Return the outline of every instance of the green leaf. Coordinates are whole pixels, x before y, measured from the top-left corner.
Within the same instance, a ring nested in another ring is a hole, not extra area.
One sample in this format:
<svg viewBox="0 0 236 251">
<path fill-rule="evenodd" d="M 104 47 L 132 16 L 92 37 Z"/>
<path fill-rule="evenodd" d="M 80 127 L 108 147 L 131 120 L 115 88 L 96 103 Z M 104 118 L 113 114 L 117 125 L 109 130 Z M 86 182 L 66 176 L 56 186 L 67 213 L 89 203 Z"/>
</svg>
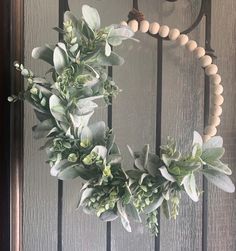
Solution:
<svg viewBox="0 0 236 251">
<path fill-rule="evenodd" d="M 126 231 L 131 232 L 131 228 L 130 223 L 128 219 L 128 217 L 126 213 L 125 208 L 123 206 L 121 201 L 118 201 L 117 206 L 118 211 L 120 215 L 122 224 L 123 226 L 126 230 Z"/>
<path fill-rule="evenodd" d="M 221 160 L 217 160 L 215 161 L 209 161 L 207 164 L 208 167 L 212 169 L 214 169 L 219 172 L 223 173 L 227 175 L 231 175 L 232 174 L 232 170 L 225 164 L 220 161 Z"/>
<path fill-rule="evenodd" d="M 109 44 L 111 44 L 113 46 L 117 46 L 121 44 L 123 40 L 125 40 L 133 37 L 134 36 L 134 32 L 128 27 L 122 26 L 124 27 L 115 28 L 111 29 L 110 33 L 109 31 L 108 40 Z"/>
<path fill-rule="evenodd" d="M 89 129 L 90 129 L 92 133 L 93 139 L 94 144 L 99 144 L 103 145 L 105 144 L 105 140 L 106 126 L 104 121 L 100 121 L 95 123 L 94 123 L 90 125 L 89 124 Z"/>
<path fill-rule="evenodd" d="M 173 182 L 177 181 L 176 180 L 168 171 L 166 167 L 162 166 L 163 167 L 159 168 L 160 171 L 162 176 L 167 180 Z"/>
<path fill-rule="evenodd" d="M 106 147 L 105 147 L 101 145 L 97 145 L 93 148 L 92 152 L 95 152 L 100 158 L 105 159 L 107 154 L 107 150 Z"/>
<path fill-rule="evenodd" d="M 152 203 L 146 207 L 145 206 L 144 213 L 147 214 L 148 214 L 152 212 L 161 206 L 162 202 L 163 202 L 164 198 L 163 196 L 159 197 L 155 197 Z"/>
<path fill-rule="evenodd" d="M 125 205 L 125 210 L 128 216 L 128 217 L 132 217 L 135 221 L 140 222 L 142 221 L 137 209 L 135 207 L 133 204 L 134 203 L 130 203 Z"/>
<path fill-rule="evenodd" d="M 95 31 L 99 29 L 100 27 L 100 18 L 99 14 L 97 10 L 87 5 L 83 5 L 82 7 L 82 11 L 83 17 L 85 21 L 89 26 L 91 29 Z"/>
<path fill-rule="evenodd" d="M 74 167 L 78 164 L 74 165 L 73 165 L 66 168 L 60 172 L 59 172 L 58 176 L 57 174 L 58 179 L 63 180 L 73 179 L 77 177 L 79 177 L 79 173 L 77 169 Z"/>
<path fill-rule="evenodd" d="M 183 181 L 182 182 L 184 186 L 186 192 L 191 199 L 195 202 L 197 202 L 199 199 L 198 193 L 197 193 L 195 177 L 192 173 L 184 177 Z"/>
<path fill-rule="evenodd" d="M 46 46 L 41 47 L 37 47 L 32 50 L 32 57 L 35 59 L 40 59 L 50 64 L 51 65 L 53 65 L 53 50 L 49 47 L 45 45 Z"/>
<path fill-rule="evenodd" d="M 108 58 L 111 54 L 111 50 L 112 51 L 111 47 L 107 41 L 106 40 L 105 49 L 105 54 Z"/>
<path fill-rule="evenodd" d="M 84 167 L 82 164 L 78 165 L 77 164 L 76 168 L 78 172 L 80 177 L 85 180 L 89 180 L 93 178 L 97 178 L 97 177 L 102 174 L 101 173 L 97 168 L 89 168 L 89 169 Z"/>
<path fill-rule="evenodd" d="M 76 27 L 78 23 L 78 21 L 76 17 L 69 11 L 66 11 L 64 14 L 64 21 L 66 22 L 67 21 L 71 21 L 73 26 Z"/>
<path fill-rule="evenodd" d="M 81 145 L 82 143 L 84 148 L 85 146 L 85 148 L 91 145 L 93 141 L 93 137 L 92 132 L 88 126 L 84 126 L 81 132 L 80 139 L 81 141 Z"/>
<path fill-rule="evenodd" d="M 210 182 L 216 186 L 224 191 L 229 193 L 233 193 L 235 191 L 235 187 L 230 178 L 226 175 L 222 173 L 212 169 L 206 168 L 202 170 L 203 174 L 207 179 Z"/>
<path fill-rule="evenodd" d="M 207 163 L 213 161 L 218 160 L 224 155 L 225 149 L 223 148 L 208 148 L 204 150 L 201 156 L 201 159 L 205 162 Z"/>
<path fill-rule="evenodd" d="M 147 166 L 148 173 L 154 177 L 156 177 L 159 173 L 159 169 L 162 164 L 159 158 L 156 154 L 149 153 L 148 157 L 148 161 Z"/>
<path fill-rule="evenodd" d="M 128 176 L 132 179 L 137 180 L 139 180 L 141 176 L 143 173 L 138 170 L 127 170 L 126 172 Z"/>
<path fill-rule="evenodd" d="M 203 144 L 203 150 L 210 148 L 222 148 L 223 146 L 223 138 L 219 136 L 214 136 L 216 137 L 213 137 L 207 141 L 207 142 Z"/>
<path fill-rule="evenodd" d="M 139 185 L 142 185 L 143 181 L 149 174 L 145 173 L 143 173 L 140 178 L 139 181 Z"/>
<path fill-rule="evenodd" d="M 33 127 L 34 137 L 36 139 L 38 139 L 46 137 L 49 131 L 54 127 L 54 123 L 53 123 L 52 119 L 48 119 L 41 122 L 37 125 Z"/>
<path fill-rule="evenodd" d="M 162 209 L 165 216 L 168 220 L 171 218 L 170 208 L 169 205 L 168 201 L 164 200 L 162 204 Z"/>
<path fill-rule="evenodd" d="M 112 210 L 108 210 L 106 211 L 100 215 L 99 219 L 106 222 L 111 221 L 113 221 L 117 219 L 118 217 L 118 215 Z"/>
<path fill-rule="evenodd" d="M 56 120 L 63 122 L 67 122 L 66 113 L 66 111 L 63 102 L 60 98 L 55 95 L 52 95 L 49 100 L 49 104 L 50 110 L 51 113 Z"/>
<path fill-rule="evenodd" d="M 149 153 L 149 145 L 145 145 L 142 151 L 143 161 L 143 166 L 145 170 L 147 168 Z"/>
<path fill-rule="evenodd" d="M 95 190 L 95 188 L 87 188 L 83 190 L 80 192 L 80 197 L 78 203 L 77 208 L 81 206 L 82 206 L 86 199 L 90 197 L 93 193 Z"/>
<path fill-rule="evenodd" d="M 184 161 L 180 161 L 176 163 L 175 162 L 175 166 L 168 168 L 169 173 L 176 176 L 185 176 L 190 173 L 195 171 L 201 168 L 202 166 L 201 162 L 200 162 L 193 160 L 186 160 Z"/>
<path fill-rule="evenodd" d="M 122 158 L 120 154 L 112 154 L 108 156 L 107 163 L 110 165 L 117 164 L 121 163 L 122 159 Z"/>
<path fill-rule="evenodd" d="M 198 132 L 194 131 L 193 142 L 192 144 L 193 146 L 197 144 L 201 147 L 203 143 L 202 137 L 201 136 Z"/>
<path fill-rule="evenodd" d="M 192 152 L 192 158 L 200 158 L 202 154 L 202 148 L 199 144 L 195 144 L 193 147 Z"/>
<path fill-rule="evenodd" d="M 55 69 L 58 74 L 62 74 L 63 71 L 68 64 L 68 57 L 65 51 L 61 47 L 57 46 L 54 50 L 53 57 L 53 62 Z"/>
<path fill-rule="evenodd" d="M 105 53 L 99 53 L 97 57 L 97 63 L 101 65 L 102 66 L 109 66 L 122 65 L 124 63 L 124 59 L 118 55 L 114 52 L 112 51 L 109 57 L 106 56 Z"/>
</svg>

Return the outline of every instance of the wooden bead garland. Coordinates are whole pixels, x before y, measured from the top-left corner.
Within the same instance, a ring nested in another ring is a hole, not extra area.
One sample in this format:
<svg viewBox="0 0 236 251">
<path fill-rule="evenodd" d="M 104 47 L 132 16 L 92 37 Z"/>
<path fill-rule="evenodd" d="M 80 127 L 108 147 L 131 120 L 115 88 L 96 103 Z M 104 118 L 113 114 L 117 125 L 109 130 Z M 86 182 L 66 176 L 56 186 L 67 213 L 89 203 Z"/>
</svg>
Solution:
<svg viewBox="0 0 236 251">
<path fill-rule="evenodd" d="M 206 55 L 200 58 L 200 63 L 203 68 L 207 67 L 208 66 L 212 63 L 212 58 L 208 55 Z"/>
<path fill-rule="evenodd" d="M 192 40 L 188 41 L 188 43 L 186 44 L 186 48 L 191 52 L 192 52 L 197 48 L 197 44 L 196 41 Z"/>
<path fill-rule="evenodd" d="M 179 30 L 175 28 L 171 29 L 166 25 L 160 25 L 156 22 L 150 23 L 146 20 L 141 21 L 140 24 L 135 20 L 131 20 L 128 25 L 129 25 L 131 29 L 135 32 L 139 30 L 144 33 L 149 31 L 151 35 L 155 35 L 159 33 L 160 37 L 164 38 L 168 37 L 171 41 L 175 41 L 181 46 L 185 46 L 188 51 L 193 52 L 196 58 L 199 59 L 201 67 L 204 68 L 205 74 L 210 77 L 210 82 L 212 86 L 213 94 L 212 100 L 212 104 L 210 108 L 210 115 L 208 123 L 204 130 L 203 140 L 206 141 L 217 134 L 217 126 L 219 126 L 221 121 L 219 116 L 222 114 L 222 109 L 221 105 L 223 104 L 224 100 L 222 95 L 223 91 L 223 87 L 220 83 L 222 82 L 221 77 L 218 73 L 217 75 L 218 69 L 217 65 L 213 64 L 212 58 L 208 55 L 206 55 L 206 50 L 202 47 L 198 47 L 197 42 L 193 40 L 189 40 L 189 37 L 185 34 L 181 34 Z M 122 25 L 127 25 L 125 22 L 121 22 Z"/>
<path fill-rule="evenodd" d="M 160 27 L 159 34 L 160 36 L 164 38 L 168 36 L 169 34 L 170 29 L 169 28 L 167 25 L 163 25 Z"/>
<path fill-rule="evenodd" d="M 188 36 L 184 34 L 182 34 L 178 37 L 177 42 L 180 46 L 185 46 L 189 40 Z"/>
<path fill-rule="evenodd" d="M 160 27 L 159 23 L 155 22 L 154 22 L 150 24 L 149 28 L 149 32 L 154 35 L 158 33 L 160 28 Z"/>
<path fill-rule="evenodd" d="M 194 53 L 197 59 L 198 58 L 199 59 L 205 55 L 205 53 L 206 53 L 204 48 L 202 47 L 197 47 L 194 51 Z"/>
<path fill-rule="evenodd" d="M 180 35 L 180 31 L 178 29 L 174 28 L 175 29 L 171 29 L 169 35 L 169 39 L 173 41 L 177 40 L 177 39 Z"/>
<path fill-rule="evenodd" d="M 137 32 L 138 30 L 139 25 L 137 20 L 131 20 L 128 24 L 129 26 L 133 32 Z"/>
<path fill-rule="evenodd" d="M 144 20 L 140 22 L 140 29 L 139 29 L 142 33 L 146 33 L 149 29 L 149 22 L 146 20 Z"/>
</svg>

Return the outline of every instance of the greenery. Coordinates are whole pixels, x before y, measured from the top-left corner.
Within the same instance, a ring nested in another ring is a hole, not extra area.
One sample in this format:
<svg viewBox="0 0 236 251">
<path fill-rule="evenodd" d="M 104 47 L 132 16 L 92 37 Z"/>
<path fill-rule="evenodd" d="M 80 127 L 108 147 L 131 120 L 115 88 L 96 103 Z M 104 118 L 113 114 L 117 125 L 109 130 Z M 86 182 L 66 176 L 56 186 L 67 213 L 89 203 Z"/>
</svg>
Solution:
<svg viewBox="0 0 236 251">
<path fill-rule="evenodd" d="M 119 93 L 119 89 L 115 82 L 107 76 L 107 66 L 121 65 L 125 61 L 111 49 L 118 46 L 126 39 L 133 39 L 133 33 L 127 26 L 113 25 L 104 28 L 100 28 L 100 19 L 98 11 L 84 4 L 82 9 L 83 17 L 79 20 L 71 12 L 66 12 L 64 16 L 64 29 L 53 28 L 64 35 L 64 42 L 59 42 L 55 45 L 46 45 L 42 47 L 35 48 L 32 53 L 33 58 L 43 60 L 51 66 L 44 77 L 39 77 L 19 63 L 15 63 L 16 69 L 21 72 L 27 83 L 25 91 L 10 97 L 8 101 L 27 100 L 33 107 L 39 123 L 32 128 L 36 139 L 46 138 L 46 144 L 40 148 L 46 150 L 48 157 L 48 162 L 51 167 L 51 175 L 63 180 L 81 177 L 85 182 L 80 192 L 78 207 L 82 207 L 85 213 L 94 214 L 104 221 L 111 221 L 119 218 L 127 231 L 131 232 L 130 219 L 140 222 L 145 218 L 146 225 L 155 236 L 158 232 L 158 219 L 157 210 L 160 206 L 168 219 L 177 218 L 182 190 L 194 201 L 197 202 L 201 193 L 197 188 L 195 176 L 202 173 L 210 182 L 229 193 L 234 192 L 235 188 L 229 177 L 231 170 L 220 160 L 224 153 L 222 137 L 215 137 L 203 144 L 201 136 L 195 131 L 191 151 L 183 156 L 178 149 L 174 140 L 169 138 L 166 145 L 161 146 L 158 156 L 149 150 L 149 146 L 145 145 L 141 152 L 133 152 L 129 146 L 128 148 L 134 163 L 130 170 L 123 170 L 122 165 L 122 158 L 112 130 L 108 129 L 103 121 L 92 123 L 88 122 L 98 107 L 97 100 L 102 98 L 109 105 L 110 97 L 115 96 Z"/>
</svg>

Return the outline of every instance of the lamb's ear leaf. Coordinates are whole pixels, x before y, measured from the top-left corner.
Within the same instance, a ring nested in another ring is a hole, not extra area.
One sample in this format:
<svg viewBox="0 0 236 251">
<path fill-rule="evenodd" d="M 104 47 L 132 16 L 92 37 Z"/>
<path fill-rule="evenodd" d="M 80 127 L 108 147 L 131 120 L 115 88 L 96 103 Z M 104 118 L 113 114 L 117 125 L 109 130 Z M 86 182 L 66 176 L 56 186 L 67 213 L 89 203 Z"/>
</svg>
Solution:
<svg viewBox="0 0 236 251">
<path fill-rule="evenodd" d="M 84 201 L 91 196 L 95 189 L 93 188 L 87 188 L 83 190 L 80 192 L 79 202 L 78 200 L 77 208 L 83 205 Z"/>
<path fill-rule="evenodd" d="M 65 108 L 63 104 L 63 102 L 60 98 L 55 95 L 52 95 L 49 100 L 49 103 L 50 111 L 53 116 L 57 121 L 66 122 L 67 122 L 66 116 L 66 112 Z"/>
<path fill-rule="evenodd" d="M 197 193 L 195 177 L 193 173 L 190 174 L 184 177 L 183 182 L 184 187 L 186 192 L 191 199 L 195 202 L 197 202 L 199 199 L 198 193 Z"/>
<path fill-rule="evenodd" d="M 170 208 L 168 202 L 169 201 L 164 200 L 162 204 L 162 209 L 164 214 L 167 219 L 170 219 L 171 217 Z"/>
<path fill-rule="evenodd" d="M 219 148 L 223 147 L 223 138 L 220 136 L 216 136 L 214 137 L 213 137 L 203 144 L 203 150 L 210 148 Z"/>
<path fill-rule="evenodd" d="M 128 216 L 133 218 L 135 221 L 140 222 L 142 221 L 137 209 L 136 208 L 133 204 L 134 203 L 130 203 L 126 205 L 125 204 L 125 209 Z"/>
<path fill-rule="evenodd" d="M 108 210 L 106 211 L 99 216 L 100 220 L 108 222 L 106 221 L 113 221 L 118 218 L 118 215 L 112 210 Z"/>
<path fill-rule="evenodd" d="M 49 46 L 45 45 L 46 46 L 38 47 L 34 48 L 32 51 L 32 57 L 35 59 L 40 59 L 50 64 L 51 65 L 53 65 L 53 51 Z"/>
<path fill-rule="evenodd" d="M 61 74 L 65 68 L 68 64 L 68 57 L 65 50 L 62 48 L 58 46 L 54 49 L 53 56 L 53 62 L 55 69 L 58 74 Z"/>
<path fill-rule="evenodd" d="M 230 178 L 226 175 L 222 173 L 212 169 L 206 168 L 202 170 L 203 174 L 207 179 L 210 182 L 216 186 L 224 191 L 229 193 L 233 193 L 235 191 L 235 187 L 233 183 Z"/>
<path fill-rule="evenodd" d="M 130 222 L 129 222 L 127 214 L 125 210 L 124 206 L 123 206 L 121 201 L 118 201 L 117 206 L 118 211 L 121 218 L 121 221 L 123 226 L 126 230 L 126 231 L 130 232 L 132 231 L 131 229 Z"/>
<path fill-rule="evenodd" d="M 100 22 L 101 24 L 100 17 L 98 11 L 94 8 L 91 7 L 87 5 L 83 5 L 82 7 L 82 11 L 83 17 L 85 21 L 91 29 L 95 31 L 99 29 L 100 27 Z"/>
<path fill-rule="evenodd" d="M 164 199 L 164 197 L 162 196 L 160 197 L 156 197 L 153 202 L 144 209 L 144 213 L 148 214 L 149 213 L 153 212 L 155 210 L 160 207 Z"/>
<path fill-rule="evenodd" d="M 112 51 L 110 55 L 110 56 L 107 57 L 104 52 L 99 53 L 97 57 L 97 63 L 101 65 L 102 66 L 113 66 L 118 65 L 118 66 L 123 64 L 124 63 L 124 59 L 114 52 Z"/>
<path fill-rule="evenodd" d="M 193 141 L 192 145 L 199 144 L 201 147 L 203 143 L 203 141 L 201 135 L 196 131 L 194 131 L 193 140 Z"/>
</svg>

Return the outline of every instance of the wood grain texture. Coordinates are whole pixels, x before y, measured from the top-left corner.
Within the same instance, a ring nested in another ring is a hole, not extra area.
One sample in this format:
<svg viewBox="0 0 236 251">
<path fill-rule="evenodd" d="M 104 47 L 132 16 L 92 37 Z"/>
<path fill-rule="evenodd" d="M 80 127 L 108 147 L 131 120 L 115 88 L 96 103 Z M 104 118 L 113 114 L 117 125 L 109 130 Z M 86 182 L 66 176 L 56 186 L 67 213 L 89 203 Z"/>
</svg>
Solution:
<svg viewBox="0 0 236 251">
<path fill-rule="evenodd" d="M 167 136 L 171 136 L 177 139 L 182 151 L 186 151 L 191 145 L 193 131 L 196 130 L 202 133 L 203 129 L 203 124 L 204 74 L 194 56 L 184 48 L 176 47 L 170 42 L 164 42 L 163 69 L 163 93 L 162 130 L 162 143 L 165 143 Z M 194 251 L 201 250 L 202 232 L 202 202 L 194 203 L 186 195 L 182 195 L 179 215 L 176 221 L 172 220 L 168 221 L 161 213 L 160 239 L 161 245 L 161 250 L 185 251 L 194 250 Z M 175 4 L 170 4 L 166 3 L 162 5 L 160 3 L 159 14 L 163 23 L 167 23 L 171 27 L 176 27 L 182 30 L 190 26 L 196 18 L 200 5 L 196 3 L 192 5 L 192 1 L 180 1 Z M 204 40 L 203 25 L 200 25 L 190 36 L 204 46 Z M 172 13 L 164 14 L 163 9 L 167 10 L 172 5 Z M 202 187 L 201 177 L 197 181 L 200 191 Z"/>
<path fill-rule="evenodd" d="M 24 184 L 23 231 L 23 250 L 46 251 L 52 251 L 56 250 L 57 242 L 57 180 L 50 176 L 48 164 L 45 164 L 47 157 L 44 151 L 39 151 L 39 147 L 43 144 L 43 141 L 37 141 L 33 139 L 31 128 L 36 123 L 36 119 L 31 108 L 28 104 L 25 107 L 24 130 L 24 139 L 25 143 L 24 152 Z M 49 67 L 45 65 L 45 63 L 31 59 L 31 50 L 35 47 L 43 45 L 46 43 L 55 43 L 57 40 L 58 34 L 52 31 L 50 27 L 56 26 L 58 22 L 58 1 L 56 0 L 47 1 L 43 0 L 40 1 L 28 0 L 25 3 L 25 65 L 31 67 L 35 74 L 44 74 Z"/>
<path fill-rule="evenodd" d="M 219 129 L 218 135 L 222 135 L 224 139 L 224 146 L 226 150 L 224 161 L 229 164 L 233 171 L 232 180 L 236 183 L 236 168 L 235 170 L 236 160 L 235 150 L 236 144 L 236 116 L 235 112 L 236 108 L 236 90 L 235 86 L 236 78 L 236 49 L 235 45 L 236 33 L 236 18 L 235 14 L 236 10 L 236 1 L 224 1 L 224 5 L 221 0 L 214 0 L 213 5 L 212 15 L 213 21 L 213 30 L 212 45 L 216 52 L 217 58 L 216 63 L 222 76 L 223 81 L 225 102 L 223 105 L 222 123 Z M 228 194 L 209 184 L 209 189 L 208 230 L 208 251 L 236 251 L 236 194 Z"/>
</svg>

